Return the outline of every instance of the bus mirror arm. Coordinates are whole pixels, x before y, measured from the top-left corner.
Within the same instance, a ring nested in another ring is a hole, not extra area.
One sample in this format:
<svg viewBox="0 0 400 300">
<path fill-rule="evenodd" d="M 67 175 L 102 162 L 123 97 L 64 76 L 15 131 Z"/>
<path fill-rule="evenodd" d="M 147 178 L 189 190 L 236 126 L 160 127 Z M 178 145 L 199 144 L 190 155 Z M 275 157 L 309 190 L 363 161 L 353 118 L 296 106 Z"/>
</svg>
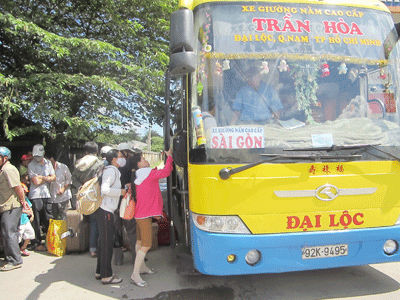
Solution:
<svg viewBox="0 0 400 300">
<path fill-rule="evenodd" d="M 279 155 L 266 159 L 264 159 L 261 161 L 253 163 L 251 163 L 247 165 L 235 168 L 228 167 L 220 170 L 219 175 L 221 179 L 225 180 L 229 179 L 231 175 L 241 172 L 256 166 L 262 164 L 266 162 L 272 161 L 276 159 L 282 157 Z"/>
</svg>

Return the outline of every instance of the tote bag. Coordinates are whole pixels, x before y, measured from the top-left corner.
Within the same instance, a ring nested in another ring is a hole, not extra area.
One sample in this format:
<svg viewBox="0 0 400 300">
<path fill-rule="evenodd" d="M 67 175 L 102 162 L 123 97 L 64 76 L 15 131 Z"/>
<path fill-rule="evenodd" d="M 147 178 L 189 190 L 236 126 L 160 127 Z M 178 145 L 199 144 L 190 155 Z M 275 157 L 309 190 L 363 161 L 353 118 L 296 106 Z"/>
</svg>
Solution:
<svg viewBox="0 0 400 300">
<path fill-rule="evenodd" d="M 120 210 L 120 216 L 121 218 L 126 220 L 130 220 L 134 218 L 136 204 L 131 195 L 131 193 L 127 192 L 124 196 L 121 201 Z"/>
</svg>

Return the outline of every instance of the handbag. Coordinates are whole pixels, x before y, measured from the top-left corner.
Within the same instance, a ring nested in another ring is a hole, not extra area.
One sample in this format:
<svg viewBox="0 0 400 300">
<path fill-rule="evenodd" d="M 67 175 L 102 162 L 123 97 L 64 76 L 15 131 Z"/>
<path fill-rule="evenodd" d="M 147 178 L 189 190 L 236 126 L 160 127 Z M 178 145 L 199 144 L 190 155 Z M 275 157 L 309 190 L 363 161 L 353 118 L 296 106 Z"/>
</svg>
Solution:
<svg viewBox="0 0 400 300">
<path fill-rule="evenodd" d="M 123 197 L 121 201 L 120 210 L 120 216 L 121 218 L 126 220 L 130 220 L 134 218 L 136 204 L 130 192 L 127 192 Z"/>
<path fill-rule="evenodd" d="M 57 256 L 63 256 L 66 252 L 66 239 L 62 237 L 62 234 L 67 231 L 66 228 L 66 221 L 62 220 L 58 220 L 50 219 L 49 222 L 50 222 L 48 230 L 46 237 L 46 244 L 48 252 Z"/>
</svg>

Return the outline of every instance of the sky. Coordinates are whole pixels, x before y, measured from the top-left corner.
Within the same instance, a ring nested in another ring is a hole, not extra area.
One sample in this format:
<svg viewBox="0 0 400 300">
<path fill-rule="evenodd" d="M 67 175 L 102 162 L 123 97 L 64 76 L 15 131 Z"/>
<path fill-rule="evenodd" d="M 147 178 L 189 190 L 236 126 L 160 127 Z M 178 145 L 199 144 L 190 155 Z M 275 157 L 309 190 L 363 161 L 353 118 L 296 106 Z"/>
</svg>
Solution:
<svg viewBox="0 0 400 300">
<path fill-rule="evenodd" d="M 144 133 L 148 131 L 148 124 L 144 124 L 140 127 L 135 127 L 135 129 L 137 129 L 138 134 L 142 136 L 144 135 Z M 156 131 L 160 136 L 163 136 L 163 128 L 156 124 L 154 126 L 153 124 L 152 130 Z"/>
</svg>

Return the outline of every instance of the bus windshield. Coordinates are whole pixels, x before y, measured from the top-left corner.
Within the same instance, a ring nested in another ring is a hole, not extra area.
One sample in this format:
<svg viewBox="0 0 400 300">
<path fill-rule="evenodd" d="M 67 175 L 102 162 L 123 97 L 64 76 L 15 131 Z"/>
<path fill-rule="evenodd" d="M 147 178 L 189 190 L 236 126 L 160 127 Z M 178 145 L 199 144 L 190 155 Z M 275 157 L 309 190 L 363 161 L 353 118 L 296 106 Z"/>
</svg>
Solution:
<svg viewBox="0 0 400 300">
<path fill-rule="evenodd" d="M 359 7 L 336 6 L 289 3 L 253 2 L 210 3 L 199 5 L 194 11 L 196 39 L 197 69 L 190 77 L 190 106 L 192 110 L 190 134 L 191 161 L 201 163 L 246 163 L 258 161 L 261 154 L 277 154 L 289 150 L 329 147 L 333 146 L 376 145 L 395 154 L 400 144 L 399 107 L 399 49 L 391 15 L 383 10 Z M 363 154 L 363 160 L 380 158 Z"/>
</svg>

